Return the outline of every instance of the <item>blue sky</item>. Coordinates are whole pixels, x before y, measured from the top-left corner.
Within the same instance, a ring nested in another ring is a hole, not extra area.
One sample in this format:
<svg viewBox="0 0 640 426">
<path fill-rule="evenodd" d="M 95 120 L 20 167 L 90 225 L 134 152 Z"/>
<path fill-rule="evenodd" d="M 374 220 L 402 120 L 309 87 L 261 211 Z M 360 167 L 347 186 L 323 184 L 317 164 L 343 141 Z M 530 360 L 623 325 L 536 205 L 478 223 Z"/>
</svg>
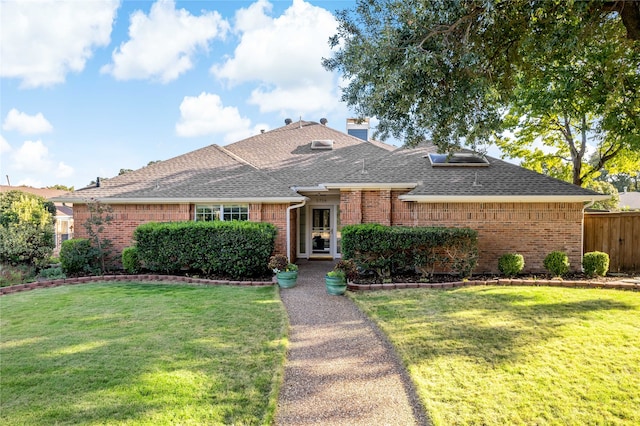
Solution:
<svg viewBox="0 0 640 426">
<path fill-rule="evenodd" d="M 295 0 L 291 1 L 137 1 L 85 0 L 47 1 L 0 0 L 0 164 L 2 184 L 7 184 L 6 174 L 12 185 L 49 186 L 55 184 L 83 187 L 98 176 L 113 177 L 123 168 L 137 169 L 154 160 L 164 160 L 213 143 L 223 145 L 283 125 L 286 118 L 316 121 L 325 116 L 330 126 L 343 131 L 349 111 L 340 101 L 340 77 L 323 69 L 319 61 L 331 54 L 327 40 L 336 30 L 333 11 L 354 6 L 352 1 Z"/>
</svg>

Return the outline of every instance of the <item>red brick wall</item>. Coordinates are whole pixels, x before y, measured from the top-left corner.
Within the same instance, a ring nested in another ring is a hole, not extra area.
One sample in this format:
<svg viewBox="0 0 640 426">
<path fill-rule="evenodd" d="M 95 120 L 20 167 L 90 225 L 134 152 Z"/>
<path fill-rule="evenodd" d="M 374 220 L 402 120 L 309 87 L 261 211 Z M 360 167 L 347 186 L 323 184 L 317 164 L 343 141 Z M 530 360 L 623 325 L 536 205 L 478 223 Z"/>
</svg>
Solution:
<svg viewBox="0 0 640 426">
<path fill-rule="evenodd" d="M 378 223 L 383 225 L 390 226 L 392 218 L 391 211 L 391 190 L 380 190 L 378 191 L 362 191 L 362 223 Z"/>
<path fill-rule="evenodd" d="M 149 222 L 162 222 L 194 220 L 194 209 L 193 204 L 165 204 L 161 205 L 151 204 L 111 204 L 112 212 L 114 219 L 105 232 L 105 237 L 112 240 L 115 249 L 119 254 L 124 247 L 132 245 L 133 239 L 133 233 L 137 226 Z M 274 224 L 278 230 L 276 238 L 275 253 L 286 254 L 286 214 L 287 204 L 249 204 L 249 220 L 256 222 L 268 222 Z M 86 229 L 82 226 L 90 215 L 85 204 L 74 204 L 75 238 L 87 238 Z M 292 233 L 292 259 L 295 259 L 295 236 L 296 222 L 295 210 L 291 215 Z"/>
<path fill-rule="evenodd" d="M 582 235 L 583 203 L 428 203 L 402 202 L 397 197 L 405 192 L 393 191 L 390 195 L 384 191 L 352 191 L 341 192 L 341 219 L 343 225 L 358 223 L 357 218 L 361 217 L 361 223 L 377 223 L 404 226 L 430 226 L 469 227 L 479 232 L 479 263 L 475 272 L 497 272 L 497 260 L 503 253 L 516 252 L 523 255 L 525 259 L 525 272 L 544 272 L 543 259 L 552 250 L 562 250 L 567 252 L 573 270 L 580 270 Z M 352 203 L 346 206 L 347 201 Z"/>
<path fill-rule="evenodd" d="M 137 226 L 151 221 L 160 222 L 179 221 L 190 220 L 194 218 L 192 207 L 188 204 L 157 205 L 151 204 L 111 204 L 113 220 L 110 225 L 105 229 L 105 238 L 111 239 L 114 245 L 114 249 L 119 253 L 126 247 L 132 245 L 133 233 Z M 85 204 L 74 204 L 73 213 L 74 214 L 75 234 L 75 238 L 87 238 L 86 230 L 83 225 L 89 217 L 89 212 Z"/>
<path fill-rule="evenodd" d="M 266 222 L 271 223 L 276 226 L 277 232 L 274 252 L 280 254 L 286 254 L 286 211 L 289 206 L 288 204 L 249 204 L 249 220 L 256 222 Z M 295 209 L 291 213 L 291 248 L 290 259 L 295 259 L 296 221 Z"/>
<path fill-rule="evenodd" d="M 342 226 L 352 224 L 357 224 L 362 223 L 362 191 L 358 190 L 352 190 L 348 191 L 341 191 L 340 196 L 340 223 Z"/>
</svg>

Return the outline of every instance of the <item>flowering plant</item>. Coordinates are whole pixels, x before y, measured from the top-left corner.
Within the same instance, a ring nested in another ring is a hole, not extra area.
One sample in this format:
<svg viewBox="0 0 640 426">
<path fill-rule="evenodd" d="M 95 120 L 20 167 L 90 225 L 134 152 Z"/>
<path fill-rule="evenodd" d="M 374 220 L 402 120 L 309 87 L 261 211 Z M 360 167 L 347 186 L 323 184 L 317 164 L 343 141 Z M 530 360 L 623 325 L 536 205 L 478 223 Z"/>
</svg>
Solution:
<svg viewBox="0 0 640 426">
<path fill-rule="evenodd" d="M 337 262 L 334 268 L 334 271 L 338 271 L 342 273 L 349 281 L 355 280 L 358 276 L 358 272 L 356 264 L 351 260 L 341 260 Z"/>
<path fill-rule="evenodd" d="M 289 272 L 298 270 L 298 266 L 294 264 L 289 262 L 287 257 L 283 255 L 279 254 L 271 257 L 268 266 L 274 273 L 283 272 Z"/>
</svg>

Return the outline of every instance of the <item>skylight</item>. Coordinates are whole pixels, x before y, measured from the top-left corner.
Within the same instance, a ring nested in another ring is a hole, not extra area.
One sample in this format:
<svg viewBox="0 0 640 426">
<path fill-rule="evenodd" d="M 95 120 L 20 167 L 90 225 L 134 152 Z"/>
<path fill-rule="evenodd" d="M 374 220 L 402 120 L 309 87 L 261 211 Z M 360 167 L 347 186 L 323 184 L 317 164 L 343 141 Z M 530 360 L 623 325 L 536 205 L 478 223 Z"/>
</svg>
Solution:
<svg viewBox="0 0 640 426">
<path fill-rule="evenodd" d="M 433 167 L 446 167 L 450 166 L 475 167 L 485 167 L 490 165 L 486 157 L 473 153 L 464 153 L 444 154 L 438 154 L 430 153 L 428 157 Z"/>
<path fill-rule="evenodd" d="M 332 140 L 312 140 L 311 143 L 311 149 L 316 150 L 332 150 L 334 141 Z"/>
</svg>

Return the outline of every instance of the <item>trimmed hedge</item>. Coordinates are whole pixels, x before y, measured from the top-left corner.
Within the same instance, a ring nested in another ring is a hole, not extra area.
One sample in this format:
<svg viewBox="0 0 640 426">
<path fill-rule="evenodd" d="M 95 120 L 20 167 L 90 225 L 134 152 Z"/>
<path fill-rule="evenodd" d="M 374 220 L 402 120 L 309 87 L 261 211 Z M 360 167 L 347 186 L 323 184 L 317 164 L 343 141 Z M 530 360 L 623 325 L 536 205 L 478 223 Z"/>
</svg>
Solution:
<svg viewBox="0 0 640 426">
<path fill-rule="evenodd" d="M 342 254 L 345 259 L 352 259 L 362 269 L 375 271 L 379 278 L 386 280 L 393 274 L 409 268 L 419 270 L 426 277 L 432 275 L 435 270 L 449 270 L 464 277 L 469 276 L 477 263 L 478 252 L 477 247 L 477 231 L 467 228 L 421 227 L 392 227 L 375 224 L 346 225 L 342 230 Z"/>
<path fill-rule="evenodd" d="M 551 273 L 555 276 L 560 277 L 566 274 L 569 270 L 570 264 L 568 256 L 565 252 L 561 251 L 553 251 L 546 256 L 543 262 L 544 267 Z"/>
<path fill-rule="evenodd" d="M 183 222 L 159 223 L 154 222 L 141 225 L 134 231 L 138 257 L 141 263 L 149 270 L 167 273 L 175 273 L 183 269 L 197 270 L 206 275 L 220 275 L 238 278 L 260 277 L 268 273 L 267 265 L 275 244 L 276 228 L 273 224 L 238 221 L 226 221 L 196 222 Z"/>
<path fill-rule="evenodd" d="M 141 264 L 138 255 L 137 247 L 135 245 L 130 247 L 125 247 L 122 252 L 121 256 L 123 268 L 127 273 L 132 274 L 137 274 L 141 269 Z"/>
<path fill-rule="evenodd" d="M 524 258 L 521 254 L 513 253 L 508 253 L 501 256 L 498 261 L 498 268 L 500 272 L 504 275 L 508 277 L 512 277 L 518 275 L 523 269 L 525 265 Z"/>
<path fill-rule="evenodd" d="M 99 263 L 99 250 L 92 246 L 90 240 L 81 238 L 68 239 L 62 243 L 59 256 L 62 270 L 66 275 L 93 274 L 100 272 Z"/>
<path fill-rule="evenodd" d="M 583 269 L 586 275 L 590 277 L 601 276 L 599 277 L 604 277 L 608 271 L 610 260 L 609 255 L 606 253 L 597 251 L 593 251 L 584 254 L 582 262 Z"/>
</svg>

